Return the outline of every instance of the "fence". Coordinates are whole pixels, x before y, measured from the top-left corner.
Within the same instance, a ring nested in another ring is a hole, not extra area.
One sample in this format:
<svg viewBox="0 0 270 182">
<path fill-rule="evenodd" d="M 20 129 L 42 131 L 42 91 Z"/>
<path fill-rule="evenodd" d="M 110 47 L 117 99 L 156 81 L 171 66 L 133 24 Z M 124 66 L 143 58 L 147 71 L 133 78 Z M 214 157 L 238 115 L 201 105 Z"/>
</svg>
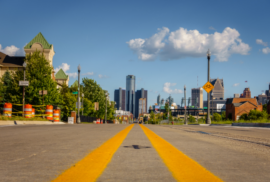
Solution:
<svg viewBox="0 0 270 182">
<path fill-rule="evenodd" d="M 187 108 L 186 111 L 186 115 L 199 116 L 207 115 L 207 109 L 199 109 Z M 185 113 L 185 109 L 170 109 L 170 110 L 172 114 L 172 116 L 177 117 L 179 115 L 184 115 Z M 214 114 L 212 113 L 216 113 L 220 114 L 225 111 L 226 113 L 226 109 L 210 109 L 210 115 Z M 164 109 L 160 109 L 162 110 L 149 110 L 149 113 L 157 111 L 160 112 L 166 113 L 166 110 Z"/>
<path fill-rule="evenodd" d="M 83 122 L 93 123 L 94 120 L 95 122 L 98 118 L 99 120 L 99 118 L 87 116 L 81 116 L 80 114 L 80 121 Z M 113 121 L 109 120 L 107 120 L 107 123 L 113 123 Z M 78 120 L 78 116 L 76 116 L 77 118 Z M 104 119 L 103 122 L 104 124 Z"/>
</svg>

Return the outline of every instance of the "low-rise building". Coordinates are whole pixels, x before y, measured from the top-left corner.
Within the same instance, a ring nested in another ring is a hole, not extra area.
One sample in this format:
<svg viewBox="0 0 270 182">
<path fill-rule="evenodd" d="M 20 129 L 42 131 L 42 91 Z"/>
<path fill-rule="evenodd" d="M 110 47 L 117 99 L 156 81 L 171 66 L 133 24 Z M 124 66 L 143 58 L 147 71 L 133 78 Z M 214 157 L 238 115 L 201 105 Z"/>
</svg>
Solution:
<svg viewBox="0 0 270 182">
<path fill-rule="evenodd" d="M 238 120 L 241 115 L 246 113 L 247 115 L 250 111 L 251 110 L 257 110 L 261 111 L 263 110 L 263 106 L 261 104 L 259 105 L 256 98 L 228 98 L 226 102 L 226 118 L 230 118 L 234 121 Z"/>
<path fill-rule="evenodd" d="M 68 87 L 69 77 L 69 76 L 65 74 L 65 73 L 61 68 L 55 75 L 55 80 L 57 83 L 57 88 L 61 88 L 62 86 L 62 85 L 66 84 Z"/>
</svg>

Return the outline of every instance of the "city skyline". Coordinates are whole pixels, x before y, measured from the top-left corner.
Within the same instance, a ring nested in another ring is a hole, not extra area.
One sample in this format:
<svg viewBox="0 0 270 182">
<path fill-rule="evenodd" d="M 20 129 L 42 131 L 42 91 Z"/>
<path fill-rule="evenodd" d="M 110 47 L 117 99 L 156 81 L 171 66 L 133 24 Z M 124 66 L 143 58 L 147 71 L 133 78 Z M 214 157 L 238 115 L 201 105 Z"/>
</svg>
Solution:
<svg viewBox="0 0 270 182">
<path fill-rule="evenodd" d="M 267 90 L 270 80 L 267 76 L 270 56 L 269 35 L 270 25 L 264 22 L 268 22 L 269 12 L 266 8 L 270 6 L 270 1 L 260 1 L 256 3 L 252 1 L 228 1 L 228 3 L 216 2 L 215 4 L 198 1 L 186 2 L 170 1 L 170 3 L 162 3 L 158 1 L 154 4 L 148 1 L 124 2 L 124 3 L 105 1 L 106 7 L 100 2 L 82 2 L 75 5 L 70 2 L 66 2 L 65 6 L 50 0 L 45 5 L 40 2 L 32 3 L 13 0 L 0 3 L 3 7 L 13 7 L 15 13 L 10 14 L 9 18 L 1 20 L 7 27 L 1 30 L 0 41 L 0 51 L 11 56 L 24 56 L 23 47 L 27 45 L 31 39 L 41 32 L 49 43 L 54 45 L 55 55 L 53 59 L 54 70 L 62 69 L 70 78 L 70 86 L 76 80 L 78 63 L 82 66 L 81 73 L 81 78 L 86 77 L 93 79 L 112 95 L 114 94 L 114 89 L 120 87 L 125 88 L 125 75 L 136 75 L 137 79 L 136 87 L 148 89 L 148 105 L 154 105 L 158 93 L 163 98 L 167 98 L 171 94 L 176 104 L 180 104 L 183 96 L 183 86 L 187 86 L 187 98 L 191 96 L 190 89 L 204 86 L 207 80 L 207 63 L 206 52 L 208 48 L 212 51 L 210 70 L 210 78 L 219 78 L 225 81 L 224 99 L 231 97 L 236 93 L 242 93 L 245 87 L 250 87 L 252 97 L 260 95 L 263 90 Z M 50 9 L 50 14 L 37 17 L 32 17 L 32 14 L 39 14 L 39 7 Z M 130 9 L 141 9 L 142 14 L 130 13 Z M 31 16 L 33 21 L 26 21 L 21 14 L 25 16 Z M 213 44 L 205 43 L 200 49 L 196 46 L 205 41 Z M 186 41 L 186 37 L 194 41 L 194 45 Z M 2 12 L 9 15 L 8 8 L 4 8 Z M 24 7 L 33 10 L 24 12 Z M 202 98 L 207 98 L 205 90 Z M 33 22 L 43 22 L 38 23 L 33 26 Z M 16 27 L 26 27 L 20 30 Z M 218 37 L 225 43 L 219 42 Z M 54 2 L 53 8 L 49 5 Z M 250 9 L 256 12 L 251 14 Z M 253 68 L 260 65 L 257 70 Z M 256 74 L 250 74 L 251 70 Z M 240 11 L 239 6 L 243 6 Z M 229 5 L 233 2 L 234 6 Z"/>
</svg>

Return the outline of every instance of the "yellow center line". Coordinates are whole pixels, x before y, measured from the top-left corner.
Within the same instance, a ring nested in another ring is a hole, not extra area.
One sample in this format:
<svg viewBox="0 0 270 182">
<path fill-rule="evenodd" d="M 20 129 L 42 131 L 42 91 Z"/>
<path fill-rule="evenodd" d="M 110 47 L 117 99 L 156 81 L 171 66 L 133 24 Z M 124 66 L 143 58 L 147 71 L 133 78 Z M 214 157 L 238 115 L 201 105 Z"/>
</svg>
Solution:
<svg viewBox="0 0 270 182">
<path fill-rule="evenodd" d="M 131 129 L 132 129 L 133 125 L 131 125 L 126 128 L 107 141 L 102 145 L 93 151 L 80 161 L 77 163 L 72 167 L 68 169 L 59 176 L 54 180 L 51 182 L 86 182 L 84 181 L 90 182 L 95 181 L 102 173 L 119 147 L 124 140 Z"/>
<path fill-rule="evenodd" d="M 160 156 L 163 160 L 165 164 L 169 169 L 172 173 L 172 174 L 177 181 L 190 182 L 222 182 L 222 180 L 217 177 L 199 164 L 195 161 L 180 151 L 168 142 L 154 133 L 154 132 L 142 125 L 140 125 L 142 129 L 156 150 Z"/>
</svg>

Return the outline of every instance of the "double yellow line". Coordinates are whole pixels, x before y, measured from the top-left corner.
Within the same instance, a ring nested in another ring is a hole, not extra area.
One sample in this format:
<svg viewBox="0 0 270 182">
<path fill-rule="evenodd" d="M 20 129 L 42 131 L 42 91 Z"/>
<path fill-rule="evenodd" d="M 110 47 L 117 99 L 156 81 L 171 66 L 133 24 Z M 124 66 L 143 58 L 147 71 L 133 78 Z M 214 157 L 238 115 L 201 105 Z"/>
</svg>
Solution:
<svg viewBox="0 0 270 182">
<path fill-rule="evenodd" d="M 166 141 L 144 126 L 140 125 L 142 129 L 162 159 L 165 164 L 171 172 L 174 177 L 177 181 L 190 182 L 221 182 L 222 180 L 217 177 L 213 174 L 207 170 L 195 161 L 190 158 Z M 88 182 L 97 180 L 111 160 L 114 154 L 120 146 L 132 128 L 133 126 L 132 124 L 125 129 L 120 132 L 112 138 L 107 141 L 102 145 L 89 154 L 83 159 L 56 178 L 53 182 Z"/>
</svg>

